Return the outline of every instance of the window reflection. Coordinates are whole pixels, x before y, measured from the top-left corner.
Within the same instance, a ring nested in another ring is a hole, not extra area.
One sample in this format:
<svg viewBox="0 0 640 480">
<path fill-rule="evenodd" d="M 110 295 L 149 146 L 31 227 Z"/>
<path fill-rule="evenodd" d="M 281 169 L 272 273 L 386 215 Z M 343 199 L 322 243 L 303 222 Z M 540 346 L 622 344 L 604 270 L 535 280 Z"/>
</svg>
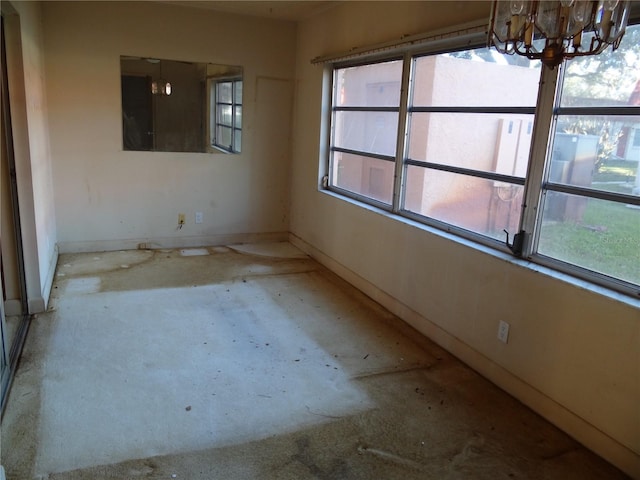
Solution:
<svg viewBox="0 0 640 480">
<path fill-rule="evenodd" d="M 242 105 L 242 67 L 235 66 L 126 56 L 120 56 L 121 69 L 123 150 L 179 152 L 209 152 L 238 153 L 241 149 L 241 137 L 239 133 L 241 116 L 234 113 L 233 107 Z M 226 84 L 229 91 L 223 94 L 228 101 L 220 103 L 216 101 L 216 89 L 219 84 Z M 231 130 L 223 134 L 219 126 L 228 126 Z"/>
</svg>

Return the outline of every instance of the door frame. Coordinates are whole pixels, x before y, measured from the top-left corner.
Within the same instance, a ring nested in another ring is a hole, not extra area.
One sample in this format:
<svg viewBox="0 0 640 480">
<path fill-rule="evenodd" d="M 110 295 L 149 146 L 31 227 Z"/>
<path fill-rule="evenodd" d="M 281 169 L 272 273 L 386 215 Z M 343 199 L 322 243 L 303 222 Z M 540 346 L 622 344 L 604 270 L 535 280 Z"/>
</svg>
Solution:
<svg viewBox="0 0 640 480">
<path fill-rule="evenodd" d="M 22 240 L 17 180 L 15 164 L 14 140 L 8 82 L 8 65 L 6 52 L 5 21 L 5 15 L 1 14 L 2 23 L 0 48 L 1 52 L 0 81 L 1 108 L 3 137 L 2 148 L 0 159 L 3 163 L 3 170 L 8 173 L 11 204 L 8 210 L 11 216 L 15 248 L 9 253 L 16 256 L 8 260 L 16 263 L 18 274 L 18 285 L 20 308 L 20 321 L 10 346 L 6 337 L 5 301 L 4 280 L 0 283 L 0 318 L 2 367 L 0 378 L 0 412 L 4 412 L 11 384 L 30 324 L 23 245 Z M 2 238 L 0 238 L 0 267 L 3 272 L 6 258 L 1 252 Z M 6 213 L 1 208 L 0 213 Z"/>
</svg>

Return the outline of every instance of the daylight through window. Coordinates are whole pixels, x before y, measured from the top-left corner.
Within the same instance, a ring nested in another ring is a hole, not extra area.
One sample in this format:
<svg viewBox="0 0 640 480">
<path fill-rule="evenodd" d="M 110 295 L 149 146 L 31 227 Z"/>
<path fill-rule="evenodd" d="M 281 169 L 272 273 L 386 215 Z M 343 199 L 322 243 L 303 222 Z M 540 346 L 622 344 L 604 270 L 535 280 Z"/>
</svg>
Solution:
<svg viewBox="0 0 640 480">
<path fill-rule="evenodd" d="M 362 63 L 346 62 L 331 65 L 333 86 L 327 188 L 337 193 L 507 251 L 506 238 L 523 231 L 523 257 L 635 295 L 640 293 L 640 180 L 637 173 L 640 156 L 640 25 L 631 25 L 617 51 L 609 50 L 598 56 L 577 58 L 553 70 L 541 68 L 541 63 L 483 48 L 420 55 L 406 50 L 402 56 Z"/>
<path fill-rule="evenodd" d="M 213 83 L 214 92 L 211 96 L 213 104 L 214 120 L 211 124 L 210 138 L 212 139 L 212 146 L 228 152 L 238 153 L 241 149 L 242 119 L 242 85 L 243 83 L 241 79 L 223 79 Z"/>
</svg>

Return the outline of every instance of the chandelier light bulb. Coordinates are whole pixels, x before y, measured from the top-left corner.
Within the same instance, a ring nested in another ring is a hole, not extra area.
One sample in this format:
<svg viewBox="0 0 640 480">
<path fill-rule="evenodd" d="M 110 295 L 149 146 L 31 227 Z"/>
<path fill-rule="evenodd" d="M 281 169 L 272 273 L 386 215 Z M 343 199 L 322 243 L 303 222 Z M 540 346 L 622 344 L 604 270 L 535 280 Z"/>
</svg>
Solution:
<svg viewBox="0 0 640 480">
<path fill-rule="evenodd" d="M 511 1 L 510 10 L 512 15 L 519 15 L 523 12 L 525 3 L 524 0 L 513 0 L 515 1 Z"/>
</svg>

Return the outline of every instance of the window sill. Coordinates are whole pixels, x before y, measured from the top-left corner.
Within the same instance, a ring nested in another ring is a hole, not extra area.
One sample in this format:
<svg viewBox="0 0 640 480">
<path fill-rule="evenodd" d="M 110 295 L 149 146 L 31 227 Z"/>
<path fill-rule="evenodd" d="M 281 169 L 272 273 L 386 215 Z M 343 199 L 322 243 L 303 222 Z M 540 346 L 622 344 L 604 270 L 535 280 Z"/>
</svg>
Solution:
<svg viewBox="0 0 640 480">
<path fill-rule="evenodd" d="M 631 294 L 626 294 L 598 284 L 577 277 L 538 263 L 530 259 L 515 257 L 509 253 L 454 234 L 416 221 L 363 202 L 344 196 L 326 189 L 319 189 L 320 193 L 389 219 L 420 230 L 431 235 L 437 236 L 467 247 L 495 258 L 566 283 L 583 290 L 606 297 L 612 300 L 640 309 L 640 298 L 636 298 Z"/>
</svg>

